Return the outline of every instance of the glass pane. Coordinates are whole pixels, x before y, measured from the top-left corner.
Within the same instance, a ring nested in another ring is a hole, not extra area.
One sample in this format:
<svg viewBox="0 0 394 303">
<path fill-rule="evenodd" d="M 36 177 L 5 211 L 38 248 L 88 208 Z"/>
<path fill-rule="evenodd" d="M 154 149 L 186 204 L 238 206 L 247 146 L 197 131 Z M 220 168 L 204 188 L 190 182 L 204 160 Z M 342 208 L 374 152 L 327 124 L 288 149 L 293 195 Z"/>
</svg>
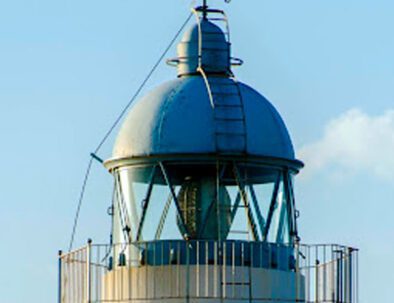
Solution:
<svg viewBox="0 0 394 303">
<path fill-rule="evenodd" d="M 157 240 L 165 238 L 168 239 L 182 239 L 179 228 L 177 228 L 176 219 L 176 209 L 174 200 L 169 185 L 166 183 L 160 167 L 157 167 L 156 176 L 153 182 L 153 186 L 150 195 L 149 203 L 146 210 L 146 214 L 143 229 L 143 234 L 144 240 L 150 241 L 155 239 Z M 175 186 L 174 190 L 175 194 L 178 190 Z"/>
<path fill-rule="evenodd" d="M 139 234 L 139 241 L 148 241 L 158 239 L 180 239 L 185 238 L 210 240 L 225 239 L 264 240 L 271 202 L 273 201 L 272 219 L 266 240 L 279 243 L 289 242 L 289 226 L 288 203 L 285 198 L 283 181 L 281 182 L 276 199 L 273 199 L 274 189 L 280 173 L 280 169 L 249 163 L 224 161 L 220 163 L 215 162 L 197 163 L 190 162 L 170 163 L 163 165 L 165 174 L 163 174 L 161 166 L 157 165 L 153 177 L 154 165 L 132 166 L 120 169 L 115 173 L 116 183 L 116 196 L 114 226 L 114 243 L 124 243 L 137 240 Z M 139 223 L 143 217 L 143 224 Z"/>
<path fill-rule="evenodd" d="M 227 238 L 233 240 L 252 240 L 249 229 L 248 224 L 248 219 L 245 211 L 245 207 L 244 200 L 242 197 L 238 183 L 236 180 L 236 176 L 233 163 L 227 163 L 225 170 L 225 174 L 222 175 L 221 181 L 230 197 L 231 209 L 229 222 L 230 226 L 229 232 Z M 246 197 L 246 191 L 245 194 Z"/>
<path fill-rule="evenodd" d="M 265 230 L 267 217 L 269 209 L 269 205 L 270 205 L 274 187 L 274 183 L 267 183 L 265 184 L 250 184 L 248 187 L 248 194 L 249 194 L 254 216 L 258 225 L 258 231 L 260 239 L 263 239 Z"/>
<path fill-rule="evenodd" d="M 136 240 L 138 230 L 143 208 L 147 195 L 154 167 L 152 166 L 141 166 L 139 167 L 127 167 L 120 169 L 115 173 L 116 185 L 116 198 L 115 205 L 114 220 L 116 223 L 114 227 L 114 243 L 122 243 Z"/>
<path fill-rule="evenodd" d="M 274 201 L 274 209 L 272 219 L 267 238 L 269 242 L 278 243 L 290 243 L 289 226 L 288 205 L 287 203 L 283 181 L 281 181 L 276 199 Z"/>
<path fill-rule="evenodd" d="M 168 240 L 173 239 L 178 240 L 183 239 L 182 233 L 179 227 L 179 221 L 177 209 L 175 205 L 174 199 L 170 193 L 169 193 L 161 198 L 165 199 L 165 205 L 162 212 L 160 214 L 161 218 L 159 224 L 156 229 L 155 235 L 155 239 L 163 239 Z M 180 187 L 178 186 L 173 190 L 178 194 Z"/>
</svg>

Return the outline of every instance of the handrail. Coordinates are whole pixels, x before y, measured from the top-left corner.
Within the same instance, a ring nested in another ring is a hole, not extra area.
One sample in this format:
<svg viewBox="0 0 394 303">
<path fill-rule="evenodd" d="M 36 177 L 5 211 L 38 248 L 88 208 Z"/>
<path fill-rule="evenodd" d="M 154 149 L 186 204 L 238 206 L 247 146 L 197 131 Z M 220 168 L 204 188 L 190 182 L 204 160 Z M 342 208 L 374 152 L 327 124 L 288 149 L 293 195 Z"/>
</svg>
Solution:
<svg viewBox="0 0 394 303">
<path fill-rule="evenodd" d="M 230 299 L 254 302 L 274 301 L 280 303 L 290 302 L 323 303 L 329 302 L 344 303 L 358 303 L 358 249 L 334 244 L 282 244 L 257 241 L 232 240 L 227 241 L 183 240 L 159 240 L 110 245 L 100 244 L 91 244 L 66 254 L 59 255 L 59 299 L 61 303 L 110 302 L 132 302 L 140 300 L 160 300 L 173 298 L 184 298 L 186 291 L 192 300 L 205 299 Z M 265 272 L 264 276 L 268 278 L 271 271 L 275 277 L 287 277 L 288 294 L 277 292 L 283 285 L 270 284 L 272 297 L 268 297 L 250 286 L 259 283 L 259 272 Z M 111 256 L 103 259 L 109 248 L 113 252 Z M 165 272 L 166 280 L 162 279 Z"/>
</svg>

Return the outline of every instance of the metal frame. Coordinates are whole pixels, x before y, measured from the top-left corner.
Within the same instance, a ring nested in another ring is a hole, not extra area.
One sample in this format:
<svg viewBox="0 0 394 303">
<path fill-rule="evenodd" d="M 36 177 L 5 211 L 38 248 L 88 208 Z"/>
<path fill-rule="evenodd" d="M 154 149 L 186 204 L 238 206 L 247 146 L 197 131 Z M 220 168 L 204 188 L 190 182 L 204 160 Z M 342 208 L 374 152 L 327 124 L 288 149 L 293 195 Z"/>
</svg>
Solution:
<svg viewBox="0 0 394 303">
<path fill-rule="evenodd" d="M 293 210 L 293 206 L 292 197 L 290 193 L 290 187 L 289 189 L 290 183 L 289 184 L 290 180 L 289 181 L 290 176 L 288 171 L 286 169 L 283 173 L 283 178 L 284 192 L 286 204 L 287 218 L 288 221 L 289 235 L 292 240 L 293 243 L 294 241 L 295 231 L 294 227 L 295 225 L 294 221 L 296 220 L 295 217 L 295 213 Z"/>
<path fill-rule="evenodd" d="M 185 232 L 187 234 L 183 235 L 182 236 L 186 239 L 190 238 L 188 234 L 189 232 L 185 223 L 184 219 L 178 200 L 173 187 L 168 176 L 164 166 L 162 162 L 159 162 L 160 167 L 165 180 L 167 185 L 168 186 L 174 201 L 179 217 L 181 225 L 181 227 Z"/>
<path fill-rule="evenodd" d="M 272 196 L 269 210 L 267 218 L 266 226 L 263 238 L 263 241 L 267 241 L 268 234 L 271 226 L 272 218 L 274 213 L 276 201 L 277 201 L 277 197 L 279 192 L 280 184 L 282 181 L 282 174 L 280 173 L 279 172 L 277 181 L 276 181 Z"/>
<path fill-rule="evenodd" d="M 117 202 L 120 221 L 123 236 L 127 244 L 133 241 L 131 234 L 130 235 L 131 229 L 128 233 L 127 231 L 127 226 L 130 230 L 131 226 L 130 217 L 128 213 L 127 207 L 125 204 L 124 198 L 123 191 L 120 179 L 120 173 L 118 172 L 114 172 L 113 175 L 114 175 L 115 183 L 115 188 L 116 198 Z"/>
<path fill-rule="evenodd" d="M 287 169 L 284 172 L 284 190 L 286 197 L 287 209 L 288 213 L 289 227 L 290 237 L 292 237 L 294 242 L 299 240 L 297 239 L 299 239 L 297 227 L 297 219 L 295 207 L 295 203 L 293 187 L 291 177 L 291 175 Z"/>
<path fill-rule="evenodd" d="M 256 229 L 256 225 L 254 219 L 253 214 L 250 208 L 250 207 L 245 190 L 245 184 L 243 184 L 242 180 L 239 173 L 237 166 L 234 162 L 233 164 L 234 174 L 235 178 L 240 194 L 242 200 L 244 204 L 246 214 L 248 222 L 249 232 L 251 232 L 254 241 L 258 241 L 259 237 Z"/>
<path fill-rule="evenodd" d="M 154 166 L 152 170 L 152 172 L 150 180 L 148 189 L 146 193 L 146 195 L 143 201 L 144 202 L 140 220 L 137 231 L 136 238 L 137 243 L 140 239 L 144 223 L 146 215 L 147 210 L 149 206 L 151 194 L 153 189 L 156 171 L 156 166 Z"/>
<path fill-rule="evenodd" d="M 245 211 L 248 228 L 247 234 L 252 236 L 253 240 L 259 241 L 261 233 L 261 241 L 266 241 L 270 230 L 280 185 L 283 184 L 285 204 L 285 209 L 287 216 L 287 221 L 289 236 L 293 244 L 298 239 L 296 223 L 296 213 L 291 179 L 291 174 L 295 172 L 287 168 L 272 166 L 256 162 L 244 161 L 239 162 L 246 165 L 254 165 L 278 170 L 278 178 L 275 183 L 273 190 L 266 221 L 265 221 L 252 185 L 248 185 L 250 193 L 246 192 L 247 186 L 242 180 L 236 161 L 228 157 L 221 162 L 219 159 L 201 163 L 200 161 L 166 161 L 166 165 L 186 164 L 199 164 L 208 163 L 217 167 L 216 179 L 217 186 L 216 195 L 218 195 L 225 169 L 231 168 L 233 181 L 238 190 L 236 197 L 231 206 L 231 222 L 233 222 L 242 201 Z M 146 190 L 140 217 L 137 222 L 138 228 L 134 231 L 133 236 L 123 230 L 123 235 L 126 243 L 133 241 L 140 241 L 146 216 L 150 202 L 158 167 L 159 166 L 162 177 L 170 192 L 169 196 L 164 206 L 162 215 L 156 228 L 155 239 L 159 239 L 166 221 L 169 209 L 173 200 L 180 222 L 181 236 L 188 240 L 189 232 L 173 186 L 162 161 L 145 164 L 152 167 L 150 179 Z M 125 202 L 118 201 L 119 222 L 122 227 L 130 225 L 128 214 L 123 210 Z M 117 169 L 113 171 L 117 185 L 116 196 L 118 200 L 123 200 L 122 186 L 120 183 L 120 174 Z M 142 164 L 136 164 L 122 167 L 122 170 L 135 166 L 140 168 Z M 219 218 L 221 214 L 221 205 L 218 205 L 216 211 Z M 197 231 L 200 236 L 206 224 L 203 222 L 201 228 Z M 209 207 L 209 212 L 213 210 L 214 200 Z M 221 235 L 222 229 L 220 225 L 217 232 Z M 219 195 L 217 199 L 219 202 Z"/>
<path fill-rule="evenodd" d="M 255 193 L 253 185 L 249 185 L 250 194 L 251 196 L 253 205 L 257 218 L 260 229 L 260 232 L 262 236 L 263 236 L 265 228 L 265 221 L 260 209 L 259 202 Z"/>
</svg>

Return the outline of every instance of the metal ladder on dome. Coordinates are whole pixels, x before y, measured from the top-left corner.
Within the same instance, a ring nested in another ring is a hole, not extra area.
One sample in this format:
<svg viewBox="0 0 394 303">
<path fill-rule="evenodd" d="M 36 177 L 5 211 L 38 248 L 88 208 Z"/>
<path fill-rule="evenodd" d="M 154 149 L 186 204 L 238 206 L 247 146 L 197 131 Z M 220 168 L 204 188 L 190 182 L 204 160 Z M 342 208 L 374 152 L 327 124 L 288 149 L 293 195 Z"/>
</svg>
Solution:
<svg viewBox="0 0 394 303">
<path fill-rule="evenodd" d="M 228 152 L 229 149 L 235 152 L 246 152 L 247 135 L 246 128 L 246 122 L 243 101 L 239 86 L 239 85 L 234 79 L 226 79 L 215 77 L 213 77 L 207 82 L 211 91 L 212 102 L 214 105 L 213 109 L 214 113 L 215 131 L 215 142 L 217 152 Z"/>
<path fill-rule="evenodd" d="M 229 71 L 231 78 L 226 78 L 214 76 L 209 78 L 204 70 L 202 63 L 202 55 L 204 50 L 212 50 L 204 46 L 202 37 L 203 35 L 200 16 L 198 15 L 199 11 L 204 13 L 204 8 L 197 8 L 192 10 L 196 17 L 199 30 L 199 48 L 198 52 L 199 60 L 199 65 L 197 70 L 203 78 L 207 89 L 211 105 L 214 111 L 215 131 L 215 143 L 217 152 L 227 152 L 233 148 L 232 152 L 246 152 L 247 146 L 247 139 L 246 122 L 242 95 L 240 89 L 240 87 L 233 74 Z M 203 16 L 206 20 L 216 22 L 224 22 L 226 30 L 224 32 L 227 41 L 230 45 L 230 33 L 228 19 L 224 11 L 213 9 L 206 9 L 206 12 L 220 15 L 221 17 L 208 18 L 206 14 Z M 241 65 L 242 61 L 238 59 L 234 59 L 237 60 L 231 65 Z"/>
</svg>

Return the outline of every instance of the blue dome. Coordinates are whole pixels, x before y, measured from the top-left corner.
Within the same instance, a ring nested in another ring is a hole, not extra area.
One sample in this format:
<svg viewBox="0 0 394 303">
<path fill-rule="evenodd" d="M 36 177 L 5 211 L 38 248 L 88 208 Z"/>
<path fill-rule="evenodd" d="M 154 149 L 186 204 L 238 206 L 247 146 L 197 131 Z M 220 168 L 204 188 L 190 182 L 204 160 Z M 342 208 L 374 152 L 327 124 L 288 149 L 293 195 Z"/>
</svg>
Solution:
<svg viewBox="0 0 394 303">
<path fill-rule="evenodd" d="M 204 79 L 199 76 L 188 76 L 165 83 L 152 91 L 133 105 L 119 133 L 114 147 L 112 160 L 160 155 L 189 154 L 230 154 L 279 158 L 291 161 L 295 159 L 293 146 L 285 124 L 276 110 L 269 101 L 253 89 L 246 85 L 227 78 L 217 78 L 210 83 L 212 91 L 225 87 L 237 87 L 242 100 L 242 121 L 237 121 L 240 109 L 232 103 L 234 99 L 231 95 L 223 93 L 221 97 L 222 106 L 219 112 L 218 104 L 212 105 Z"/>
</svg>

